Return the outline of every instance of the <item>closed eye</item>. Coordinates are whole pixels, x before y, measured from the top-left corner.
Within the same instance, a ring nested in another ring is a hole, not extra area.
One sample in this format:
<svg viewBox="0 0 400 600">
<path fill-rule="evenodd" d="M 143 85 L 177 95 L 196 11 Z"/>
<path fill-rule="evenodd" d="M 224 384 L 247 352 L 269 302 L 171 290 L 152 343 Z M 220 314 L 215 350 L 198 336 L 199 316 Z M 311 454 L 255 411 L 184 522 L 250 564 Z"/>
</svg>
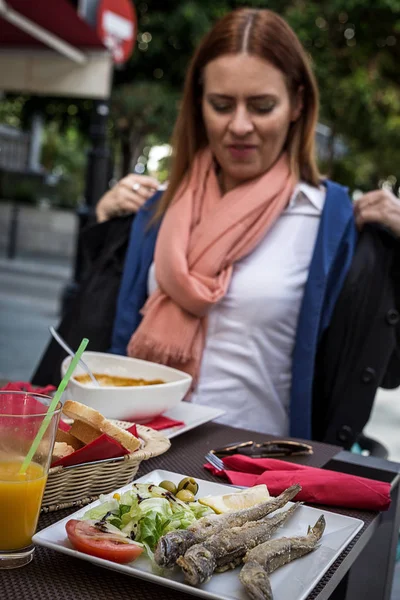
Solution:
<svg viewBox="0 0 400 600">
<path fill-rule="evenodd" d="M 264 97 L 249 98 L 246 104 L 247 110 L 252 113 L 261 115 L 270 113 L 276 107 L 276 102 L 270 97 Z M 206 98 L 210 105 L 217 113 L 228 113 L 235 110 L 236 102 L 228 98 L 221 96 L 214 96 Z"/>
<path fill-rule="evenodd" d="M 248 109 L 255 113 L 262 114 L 266 114 L 270 112 L 274 109 L 275 105 L 275 103 L 261 104 L 254 104 L 250 103 Z"/>
<path fill-rule="evenodd" d="M 230 102 L 215 101 L 211 100 L 209 102 L 212 107 L 215 111 L 223 113 L 228 112 L 234 109 L 234 104 Z"/>
</svg>

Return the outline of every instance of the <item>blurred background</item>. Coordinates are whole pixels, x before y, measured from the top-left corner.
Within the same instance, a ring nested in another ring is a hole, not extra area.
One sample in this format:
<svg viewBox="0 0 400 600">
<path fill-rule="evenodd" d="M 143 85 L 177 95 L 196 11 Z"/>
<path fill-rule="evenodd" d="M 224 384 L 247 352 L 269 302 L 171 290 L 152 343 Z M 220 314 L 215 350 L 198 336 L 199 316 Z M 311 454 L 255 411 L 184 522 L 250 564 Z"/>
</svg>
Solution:
<svg viewBox="0 0 400 600">
<path fill-rule="evenodd" d="M 268 7 L 283 15 L 299 35 L 312 61 L 321 92 L 321 108 L 317 136 L 319 163 L 324 174 L 348 186 L 353 196 L 381 185 L 399 193 L 400 165 L 400 2 L 396 0 L 248 0 L 244 2 L 237 0 L 81 0 L 0 0 L 0 339 L 0 380 L 28 380 L 48 340 L 48 325 L 56 325 L 72 284 L 79 282 L 80 258 L 77 243 L 79 230 L 85 225 L 99 197 L 121 177 L 130 172 L 154 175 L 164 182 L 168 176 L 169 140 L 177 110 L 186 66 L 196 45 L 211 23 L 228 11 L 239 6 Z M 400 392 L 380 392 L 367 433 L 387 444 L 391 460 L 400 460 L 400 443 L 397 434 L 400 412 Z"/>
<path fill-rule="evenodd" d="M 155 175 L 162 181 L 167 180 L 170 150 L 168 143 L 178 107 L 182 84 L 190 55 L 213 21 L 238 6 L 271 8 L 286 18 L 299 36 L 309 54 L 320 86 L 321 106 L 317 143 L 320 168 L 327 176 L 348 186 L 353 196 L 385 185 L 398 195 L 400 175 L 400 0 L 185 0 L 0 0 L 0 382 L 29 380 L 49 339 L 48 325 L 56 325 L 78 285 L 82 266 L 78 243 L 79 231 L 86 225 L 100 196 L 122 176 L 132 172 Z M 386 445 L 391 460 L 400 461 L 400 391 L 379 391 L 369 424 L 363 432 Z M 400 599 L 400 569 L 398 565 L 391 600 Z"/>
</svg>

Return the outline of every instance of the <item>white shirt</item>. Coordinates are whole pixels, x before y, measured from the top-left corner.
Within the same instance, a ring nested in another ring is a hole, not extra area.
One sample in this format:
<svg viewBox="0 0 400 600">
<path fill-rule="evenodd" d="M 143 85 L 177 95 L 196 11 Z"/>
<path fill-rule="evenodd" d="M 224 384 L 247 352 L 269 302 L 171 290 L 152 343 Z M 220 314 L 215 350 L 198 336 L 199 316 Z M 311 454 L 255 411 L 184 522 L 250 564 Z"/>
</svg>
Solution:
<svg viewBox="0 0 400 600">
<path fill-rule="evenodd" d="M 292 355 L 301 303 L 325 198 L 325 187 L 316 188 L 302 182 L 297 185 L 287 208 L 251 254 L 235 263 L 231 281 L 226 295 L 209 311 L 207 335 L 198 384 L 191 402 L 221 408 L 227 412 L 217 422 L 237 427 L 280 436 L 289 435 L 289 408 L 291 381 Z M 151 294 L 156 287 L 153 264 L 149 270 L 148 289 Z"/>
</svg>

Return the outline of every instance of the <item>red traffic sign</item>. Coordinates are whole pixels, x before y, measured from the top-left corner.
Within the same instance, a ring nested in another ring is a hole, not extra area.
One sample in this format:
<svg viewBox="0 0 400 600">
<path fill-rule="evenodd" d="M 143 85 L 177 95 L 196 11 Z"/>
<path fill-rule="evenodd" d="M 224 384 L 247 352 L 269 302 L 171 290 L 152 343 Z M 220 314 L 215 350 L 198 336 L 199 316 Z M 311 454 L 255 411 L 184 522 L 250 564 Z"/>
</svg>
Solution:
<svg viewBox="0 0 400 600">
<path fill-rule="evenodd" d="M 137 15 L 133 3 L 129 0 L 100 0 L 98 8 L 97 19 L 97 32 L 106 47 L 112 52 L 114 63 L 119 64 L 125 63 L 129 58 L 133 52 L 137 36 Z"/>
</svg>

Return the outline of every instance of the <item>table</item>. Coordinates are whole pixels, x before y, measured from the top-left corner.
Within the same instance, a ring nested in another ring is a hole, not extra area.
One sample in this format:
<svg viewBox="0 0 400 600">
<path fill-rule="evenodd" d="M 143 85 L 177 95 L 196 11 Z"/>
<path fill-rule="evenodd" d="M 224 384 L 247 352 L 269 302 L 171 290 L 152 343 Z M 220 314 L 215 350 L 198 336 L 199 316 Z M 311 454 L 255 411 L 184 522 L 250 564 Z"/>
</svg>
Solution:
<svg viewBox="0 0 400 600">
<path fill-rule="evenodd" d="M 365 476 L 390 482 L 392 486 L 392 506 L 386 513 L 332 509 L 335 511 L 362 519 L 366 524 L 312 591 L 307 600 L 389 600 L 399 528 L 400 511 L 399 496 L 399 477 L 400 465 L 385 460 L 359 456 L 343 451 L 339 447 L 313 442 L 314 455 L 294 458 L 294 462 Z M 177 599 L 175 590 L 97 567 L 92 564 L 37 546 L 33 562 L 21 569 L 0 572 L 0 600 L 93 600 L 99 598 L 106 600 L 148 599 L 167 600 Z M 205 453 L 210 449 L 232 442 L 251 439 L 262 441 L 271 437 L 213 423 L 209 423 L 173 439 L 171 449 L 163 455 L 142 463 L 139 472 L 139 476 L 156 469 L 168 470 L 204 479 L 221 482 L 202 467 Z M 41 515 L 39 529 L 46 527 L 70 514 L 74 508 Z M 180 592 L 178 600 L 193 600 L 194 596 Z"/>
</svg>

